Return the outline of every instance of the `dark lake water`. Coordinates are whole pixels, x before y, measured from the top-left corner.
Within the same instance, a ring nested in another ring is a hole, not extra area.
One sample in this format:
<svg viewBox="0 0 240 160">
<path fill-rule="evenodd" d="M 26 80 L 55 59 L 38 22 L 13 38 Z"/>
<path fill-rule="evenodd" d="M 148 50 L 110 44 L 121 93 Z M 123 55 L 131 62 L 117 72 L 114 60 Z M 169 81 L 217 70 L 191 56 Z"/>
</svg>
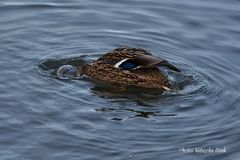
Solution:
<svg viewBox="0 0 240 160">
<path fill-rule="evenodd" d="M 140 0 L 122 1 L 98 0 L 44 0 L 40 1 L 22 0 L 0 0 L 0 73 L 0 160 L 7 160 L 67 160 L 162 160 L 173 159 L 184 160 L 188 159 L 195 160 L 203 159 L 210 160 L 216 159 L 237 160 L 240 155 L 240 55 L 240 0 L 234 0 Z M 148 92 L 144 90 L 121 93 L 112 93 L 107 91 L 105 87 L 86 80 L 62 80 L 47 74 L 62 64 L 93 60 L 112 49 L 123 46 L 143 48 L 150 51 L 153 55 L 167 59 L 182 70 L 182 74 L 168 73 L 169 77 L 177 79 L 180 90 L 173 93 L 162 93 Z M 38 68 L 42 64 L 46 65 L 48 69 Z"/>
</svg>

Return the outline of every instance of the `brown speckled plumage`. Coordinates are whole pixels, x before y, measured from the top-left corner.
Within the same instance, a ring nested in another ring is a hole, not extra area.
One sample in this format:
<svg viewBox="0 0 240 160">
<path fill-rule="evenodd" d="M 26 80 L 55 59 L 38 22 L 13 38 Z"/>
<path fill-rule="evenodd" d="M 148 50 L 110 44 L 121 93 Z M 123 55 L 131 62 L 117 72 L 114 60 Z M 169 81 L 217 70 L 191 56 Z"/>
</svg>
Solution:
<svg viewBox="0 0 240 160">
<path fill-rule="evenodd" d="M 134 48 L 118 48 L 107 53 L 101 57 L 97 59 L 97 60 L 85 65 L 82 69 L 82 75 L 86 75 L 90 77 L 90 78 L 94 80 L 121 85 L 128 85 L 142 87 L 146 88 L 167 89 L 172 89 L 172 85 L 165 75 L 160 71 L 157 65 L 156 66 L 148 62 L 157 61 L 159 62 L 155 64 L 161 64 L 170 68 L 175 66 L 170 64 L 165 60 L 160 58 L 156 58 L 150 55 L 148 52 L 142 49 Z M 141 62 L 141 66 L 133 69 L 127 70 L 114 66 L 115 64 L 124 59 L 137 60 L 139 56 L 141 60 L 143 61 L 146 56 L 146 65 L 142 62 Z M 178 70 L 177 68 L 174 69 Z M 152 58 L 153 57 L 153 61 Z"/>
</svg>

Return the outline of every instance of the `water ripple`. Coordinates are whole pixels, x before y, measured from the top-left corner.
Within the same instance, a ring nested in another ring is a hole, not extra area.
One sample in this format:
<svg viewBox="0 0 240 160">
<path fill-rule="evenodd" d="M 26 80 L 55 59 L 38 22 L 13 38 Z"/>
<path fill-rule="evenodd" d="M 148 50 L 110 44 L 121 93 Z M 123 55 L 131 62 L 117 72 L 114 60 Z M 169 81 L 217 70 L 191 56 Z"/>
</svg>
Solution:
<svg viewBox="0 0 240 160">
<path fill-rule="evenodd" d="M 240 99 L 239 94 L 240 87 L 239 44 L 240 37 L 239 22 L 240 0 L 214 0 L 210 2 L 206 0 L 161 1 L 151 0 L 114 1 L 106 0 L 98 1 L 94 0 L 81 2 L 74 0 L 69 1 L 63 0 L 57 2 L 51 1 L 34 2 L 27 0 L 19 2 L 13 0 L 0 2 L 0 45 L 1 60 L 0 65 L 1 74 L 0 79 L 0 132 L 0 153 L 2 159 L 120 159 L 157 159 L 161 158 L 167 159 L 239 159 L 239 127 L 240 123 L 239 110 Z M 167 92 L 161 93 L 151 90 L 131 88 L 126 93 L 112 93 L 110 89 L 116 89 L 116 87 L 91 82 L 87 79 L 81 80 L 71 79 L 65 80 L 59 79 L 56 75 L 56 68 L 64 64 L 82 65 L 97 58 L 111 49 L 124 46 L 143 48 L 149 51 L 154 55 L 165 58 L 176 65 L 183 71 L 179 74 L 164 70 L 179 90 L 175 92 Z M 226 147 L 227 152 L 220 154 L 186 154 L 178 151 L 182 146 L 189 147 Z"/>
</svg>

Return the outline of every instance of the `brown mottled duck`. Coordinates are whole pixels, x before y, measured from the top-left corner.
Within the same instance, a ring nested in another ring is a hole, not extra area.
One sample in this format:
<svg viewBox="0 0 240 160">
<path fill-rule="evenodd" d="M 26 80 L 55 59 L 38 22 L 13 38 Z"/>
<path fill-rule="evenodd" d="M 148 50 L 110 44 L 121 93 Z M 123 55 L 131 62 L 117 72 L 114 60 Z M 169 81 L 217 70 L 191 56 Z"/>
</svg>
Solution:
<svg viewBox="0 0 240 160">
<path fill-rule="evenodd" d="M 137 48 L 117 48 L 105 54 L 96 60 L 86 64 L 82 68 L 77 71 L 80 76 L 84 75 L 95 81 L 103 82 L 108 83 L 114 84 L 122 86 L 134 86 L 146 88 L 165 90 L 172 90 L 173 86 L 166 76 L 159 68 L 159 67 L 163 66 L 175 71 L 180 72 L 180 70 L 166 60 L 164 59 L 152 56 L 150 53 L 143 49 Z M 72 68 L 66 67 L 64 70 L 64 68 L 59 72 L 73 73 L 77 72 Z"/>
</svg>

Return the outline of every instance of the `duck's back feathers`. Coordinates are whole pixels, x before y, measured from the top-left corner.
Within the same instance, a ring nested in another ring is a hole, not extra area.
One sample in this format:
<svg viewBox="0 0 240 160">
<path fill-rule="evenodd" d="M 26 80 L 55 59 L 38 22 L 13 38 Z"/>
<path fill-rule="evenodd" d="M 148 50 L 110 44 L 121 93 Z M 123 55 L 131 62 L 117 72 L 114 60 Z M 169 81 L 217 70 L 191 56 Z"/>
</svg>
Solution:
<svg viewBox="0 0 240 160">
<path fill-rule="evenodd" d="M 149 54 L 148 52 L 142 49 L 138 48 L 119 48 L 115 49 L 105 54 L 101 57 L 96 60 L 99 61 L 103 61 L 109 64 L 114 65 L 124 59 L 131 59 L 137 56 L 137 55 L 148 54 Z"/>
</svg>

